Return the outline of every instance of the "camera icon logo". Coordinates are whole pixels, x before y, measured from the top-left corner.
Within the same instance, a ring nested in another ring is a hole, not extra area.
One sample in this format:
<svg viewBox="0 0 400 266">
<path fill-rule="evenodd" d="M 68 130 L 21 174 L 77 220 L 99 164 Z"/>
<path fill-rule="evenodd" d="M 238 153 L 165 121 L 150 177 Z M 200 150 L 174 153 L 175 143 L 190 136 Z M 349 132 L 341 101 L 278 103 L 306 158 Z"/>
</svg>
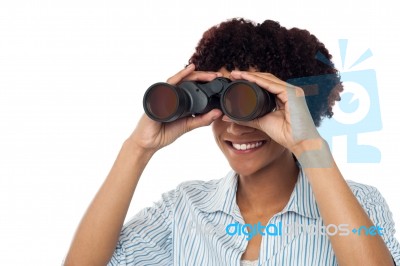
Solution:
<svg viewBox="0 0 400 266">
<path fill-rule="evenodd" d="M 376 73 L 374 69 L 369 69 L 353 71 L 348 71 L 353 67 L 361 63 L 373 55 L 371 50 L 367 49 L 347 71 L 341 71 L 340 75 L 344 90 L 341 94 L 341 100 L 335 104 L 333 108 L 334 116 L 330 119 L 326 118 L 322 122 L 318 130 L 321 135 L 327 142 L 332 150 L 333 138 L 337 136 L 347 136 L 347 163 L 379 163 L 381 160 L 381 154 L 379 149 L 372 145 L 360 144 L 358 140 L 358 134 L 378 131 L 382 129 L 382 124 L 377 84 Z M 327 75 L 304 77 L 287 80 L 290 84 L 302 87 L 306 95 L 307 101 L 313 101 L 313 97 L 321 93 L 327 92 L 333 86 L 337 86 L 337 77 L 333 74 L 327 74 Z M 339 40 L 339 44 L 341 55 L 343 70 L 347 49 L 347 40 Z M 331 64 L 331 62 L 321 54 L 317 54 L 315 58 L 326 64 Z"/>
<path fill-rule="evenodd" d="M 344 89 L 341 95 L 341 101 L 337 102 L 333 108 L 334 116 L 330 119 L 324 119 L 318 129 L 320 133 L 326 140 L 332 149 L 333 138 L 336 136 L 347 136 L 347 163 L 379 163 L 381 160 L 381 153 L 378 147 L 371 145 L 360 144 L 358 140 L 358 134 L 379 131 L 382 129 L 382 122 L 380 108 L 376 74 L 375 70 L 369 69 L 354 71 L 348 71 L 353 67 L 359 64 L 372 56 L 371 50 L 367 49 L 359 58 L 356 62 L 352 64 L 348 70 L 340 73 Z M 344 68 L 347 46 L 347 40 L 339 40 L 339 44 L 342 62 L 342 68 Z"/>
</svg>

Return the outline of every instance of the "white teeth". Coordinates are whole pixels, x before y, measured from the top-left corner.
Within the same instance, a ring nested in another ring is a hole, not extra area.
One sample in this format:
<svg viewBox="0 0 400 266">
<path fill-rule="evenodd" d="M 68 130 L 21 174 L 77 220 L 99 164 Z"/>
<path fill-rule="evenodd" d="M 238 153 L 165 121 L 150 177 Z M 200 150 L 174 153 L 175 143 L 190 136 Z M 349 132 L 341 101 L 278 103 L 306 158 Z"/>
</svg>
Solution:
<svg viewBox="0 0 400 266">
<path fill-rule="evenodd" d="M 232 143 L 232 146 L 237 150 L 247 150 L 256 148 L 262 145 L 264 143 L 261 141 L 259 142 L 254 143 L 242 144 Z"/>
</svg>

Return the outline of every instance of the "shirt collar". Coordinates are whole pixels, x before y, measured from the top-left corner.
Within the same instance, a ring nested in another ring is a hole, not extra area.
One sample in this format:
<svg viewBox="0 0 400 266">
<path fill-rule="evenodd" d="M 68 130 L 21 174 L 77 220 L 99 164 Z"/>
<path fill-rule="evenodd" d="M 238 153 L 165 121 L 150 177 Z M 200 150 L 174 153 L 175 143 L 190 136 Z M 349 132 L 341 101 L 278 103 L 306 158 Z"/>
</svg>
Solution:
<svg viewBox="0 0 400 266">
<path fill-rule="evenodd" d="M 212 212 L 221 211 L 231 215 L 237 216 L 238 207 L 236 203 L 236 195 L 238 180 L 238 176 L 235 172 L 231 171 L 217 184 L 216 189 L 210 192 L 210 197 L 204 198 L 209 202 L 203 206 L 202 210 L 206 212 Z M 292 193 L 287 204 L 280 213 L 281 214 L 292 211 L 306 217 L 317 219 L 321 217 L 318 209 L 312 189 L 302 168 L 300 167 L 298 178 Z"/>
</svg>

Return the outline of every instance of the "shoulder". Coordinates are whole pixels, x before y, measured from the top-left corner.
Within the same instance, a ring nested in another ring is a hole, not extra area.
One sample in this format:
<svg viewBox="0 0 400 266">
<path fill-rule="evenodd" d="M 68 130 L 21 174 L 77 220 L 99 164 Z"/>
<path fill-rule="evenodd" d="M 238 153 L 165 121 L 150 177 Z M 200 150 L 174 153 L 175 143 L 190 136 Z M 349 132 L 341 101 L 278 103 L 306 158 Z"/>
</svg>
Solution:
<svg viewBox="0 0 400 266">
<path fill-rule="evenodd" d="M 364 199 L 369 197 L 378 193 L 380 194 L 377 188 L 373 186 L 361 183 L 356 182 L 351 180 L 347 180 L 346 182 L 352 191 L 355 196 L 359 199 Z"/>
<path fill-rule="evenodd" d="M 383 197 L 377 188 L 373 186 L 361 183 L 356 182 L 351 180 L 347 180 L 347 183 L 350 188 L 355 196 L 360 202 L 361 204 L 365 204 L 369 202 L 369 203 L 377 201 L 384 203 L 384 199 Z"/>
<path fill-rule="evenodd" d="M 224 178 L 219 179 L 213 179 L 208 181 L 200 180 L 196 180 L 186 181 L 181 183 L 175 188 L 174 192 L 176 200 L 180 198 L 190 199 L 194 198 L 198 200 L 212 197 L 223 186 Z"/>
<path fill-rule="evenodd" d="M 179 184 L 173 189 L 162 193 L 162 200 L 171 199 L 169 200 L 174 199 L 181 197 L 183 195 L 197 195 L 200 193 L 206 194 L 208 193 L 212 193 L 216 191 L 220 185 L 223 179 L 223 178 L 219 179 L 215 179 L 207 181 L 201 180 L 195 180 L 185 181 Z"/>
<path fill-rule="evenodd" d="M 226 190 L 235 186 L 237 181 L 236 178 L 236 174 L 234 171 L 230 171 L 222 178 L 216 179 L 212 179 L 207 181 L 201 180 L 196 180 L 186 181 L 179 184 L 176 188 L 176 192 L 180 194 L 182 193 L 185 194 L 210 193 L 221 192 Z"/>
<path fill-rule="evenodd" d="M 364 209 L 369 215 L 372 218 L 371 216 L 386 216 L 386 218 L 391 217 L 391 213 L 388 205 L 386 201 L 380 192 L 376 187 L 348 180 L 347 182 L 350 188 L 357 199 Z"/>
<path fill-rule="evenodd" d="M 389 249 L 398 266 L 399 265 L 400 259 L 400 252 L 399 254 L 400 247 L 399 243 L 395 237 L 394 238 L 396 232 L 395 227 L 393 216 L 386 201 L 379 191 L 376 187 L 351 181 L 347 181 L 350 188 L 374 224 L 375 225 L 380 227 L 383 229 L 383 233 L 382 237 Z"/>
<path fill-rule="evenodd" d="M 212 192 L 216 191 L 221 184 L 223 180 L 223 178 L 219 179 L 214 179 L 206 181 L 200 180 L 196 180 L 186 181 L 179 184 L 176 188 L 177 192 L 185 193 L 194 191 L 197 192 L 206 192 L 204 193 Z"/>
<path fill-rule="evenodd" d="M 189 208 L 192 209 L 194 208 L 202 211 L 209 212 L 221 209 L 228 198 L 230 199 L 235 190 L 237 182 L 236 175 L 232 170 L 223 178 L 206 181 L 198 180 L 186 181 L 180 184 L 171 192 L 173 195 L 175 204 L 174 205 L 176 210 L 181 210 Z"/>
</svg>

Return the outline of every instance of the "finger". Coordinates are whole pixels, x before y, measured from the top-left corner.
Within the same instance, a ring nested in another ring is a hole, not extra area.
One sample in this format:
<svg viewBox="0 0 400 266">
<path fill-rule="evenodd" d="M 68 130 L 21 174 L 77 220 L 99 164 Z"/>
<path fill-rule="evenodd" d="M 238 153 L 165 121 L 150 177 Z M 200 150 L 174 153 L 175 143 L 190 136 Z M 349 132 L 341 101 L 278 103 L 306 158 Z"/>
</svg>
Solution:
<svg viewBox="0 0 400 266">
<path fill-rule="evenodd" d="M 225 115 L 223 115 L 222 119 L 224 122 L 228 122 L 233 123 L 244 126 L 255 128 L 261 130 L 262 130 L 260 123 L 258 119 L 256 119 L 249 121 L 240 121 L 234 120 Z"/>
<path fill-rule="evenodd" d="M 201 127 L 210 125 L 211 123 L 217 119 L 222 115 L 222 111 L 218 109 L 213 109 L 213 110 L 207 113 L 193 118 L 189 118 L 187 119 L 186 128 L 186 132 L 193 130 L 193 129 Z"/>
<path fill-rule="evenodd" d="M 185 77 L 194 71 L 195 67 L 194 64 L 190 64 L 185 68 L 183 69 L 173 76 L 167 79 L 167 83 L 172 84 L 174 85 L 178 83 Z"/>
<path fill-rule="evenodd" d="M 232 71 L 231 76 L 234 79 L 240 79 L 242 78 L 241 74 L 243 73 L 247 73 L 248 75 L 252 75 L 257 76 L 261 78 L 267 79 L 276 83 L 284 85 L 286 82 L 280 79 L 274 75 L 270 73 L 258 72 L 239 71 Z"/>
<path fill-rule="evenodd" d="M 254 72 L 245 72 L 249 75 L 253 75 L 262 78 L 267 79 L 274 82 L 278 84 L 285 85 L 285 86 L 287 85 L 292 86 L 286 82 L 282 80 L 270 73 Z"/>
<path fill-rule="evenodd" d="M 218 72 L 210 72 L 198 71 L 194 71 L 187 76 L 183 78 L 183 80 L 198 81 L 209 81 L 213 80 L 218 77 L 222 77 L 222 73 Z"/>
<path fill-rule="evenodd" d="M 266 79 L 256 75 L 252 72 L 247 72 L 239 71 L 239 73 L 235 73 L 236 76 L 251 82 L 255 83 L 261 87 L 272 93 L 277 95 L 278 100 L 279 100 L 284 104 L 286 104 L 288 100 L 289 94 L 295 98 L 304 98 L 304 91 L 301 87 L 297 87 L 285 82 L 283 83 L 277 83 L 268 79 Z"/>
<path fill-rule="evenodd" d="M 269 86 L 274 83 L 281 86 L 286 86 L 286 83 L 275 76 L 269 73 L 252 72 L 240 71 L 232 71 L 231 74 L 232 79 L 245 79 L 242 74 L 246 73 L 249 76 L 253 76 L 252 80 L 251 78 L 247 78 L 248 81 L 252 81 L 253 82 L 258 83 L 259 86 L 271 92 L 272 91 L 267 88 L 269 87 L 263 87 L 263 85 L 259 85 L 262 83 L 256 81 L 255 78 L 258 78 L 269 81 Z M 277 95 L 276 100 L 276 105 L 278 110 L 283 109 L 284 109 L 285 105 L 287 101 L 287 97 L 286 93 L 274 93 Z"/>
<path fill-rule="evenodd" d="M 184 69 L 178 72 L 178 73 L 171 77 L 167 79 L 167 83 L 174 85 L 175 85 L 182 81 L 183 80 L 204 81 L 210 81 L 216 78 L 217 77 L 222 77 L 222 73 L 218 72 L 193 71 L 195 70 L 195 68 L 194 64 L 190 64 Z"/>
<path fill-rule="evenodd" d="M 285 112 L 281 110 L 282 111 L 277 111 L 270 113 L 263 117 L 258 118 L 250 121 L 237 121 L 233 120 L 226 116 L 223 116 L 222 119 L 223 121 L 228 122 L 235 123 L 239 125 L 254 128 L 261 131 L 265 132 L 268 135 L 272 137 L 274 134 L 271 135 L 271 132 L 277 130 L 277 127 L 281 127 L 282 125 L 282 121 L 284 121 L 285 117 Z"/>
<path fill-rule="evenodd" d="M 236 78 L 244 79 L 248 81 L 253 82 L 271 92 L 271 93 L 278 94 L 286 92 L 286 89 L 291 86 L 291 85 L 287 83 L 282 83 L 284 84 L 274 82 L 273 80 L 258 76 L 253 73 L 246 72 L 242 71 L 232 71 L 231 75 Z"/>
<path fill-rule="evenodd" d="M 240 73 L 240 78 L 244 79 L 251 82 L 255 83 L 266 90 L 276 95 L 278 100 L 279 102 L 280 100 L 279 106 L 280 106 L 284 105 L 287 101 L 288 100 L 287 95 L 287 86 L 280 84 L 274 82 L 270 80 L 246 73 Z"/>
</svg>

